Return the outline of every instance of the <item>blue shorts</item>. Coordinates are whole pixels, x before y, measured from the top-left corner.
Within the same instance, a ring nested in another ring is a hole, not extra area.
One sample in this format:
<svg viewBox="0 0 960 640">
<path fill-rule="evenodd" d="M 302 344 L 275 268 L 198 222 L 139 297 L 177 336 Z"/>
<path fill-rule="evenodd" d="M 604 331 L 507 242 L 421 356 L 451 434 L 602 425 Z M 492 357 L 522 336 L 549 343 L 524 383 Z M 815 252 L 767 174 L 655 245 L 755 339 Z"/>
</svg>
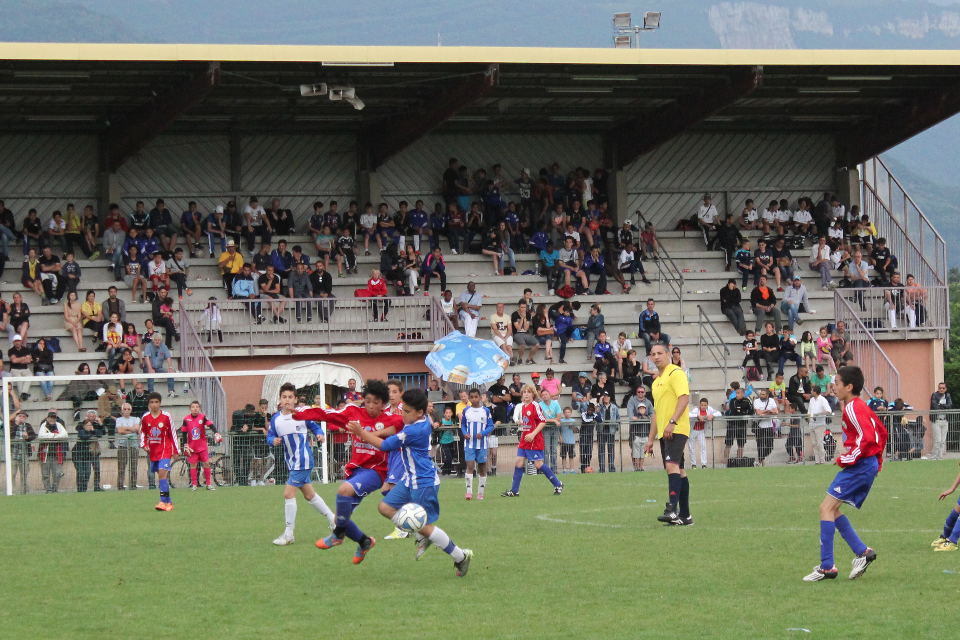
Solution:
<svg viewBox="0 0 960 640">
<path fill-rule="evenodd" d="M 310 484 L 311 469 L 304 470 L 290 470 L 286 484 L 295 487 L 301 487 L 306 484 Z"/>
<path fill-rule="evenodd" d="M 525 458 L 531 462 L 536 461 L 540 461 L 544 460 L 544 450 L 537 450 L 518 448 L 517 452 L 517 456 L 521 458 Z"/>
<path fill-rule="evenodd" d="M 157 461 L 150 461 L 149 466 L 149 471 L 152 473 L 156 473 L 160 470 L 165 470 L 169 471 L 171 467 L 171 461 L 168 457 Z"/>
<path fill-rule="evenodd" d="M 345 481 L 354 488 L 355 494 L 353 501 L 354 506 L 359 505 L 362 499 L 382 486 L 383 482 L 380 475 L 377 471 L 370 469 L 360 468 L 355 470 L 351 476 Z"/>
<path fill-rule="evenodd" d="M 853 466 L 845 468 L 839 472 L 827 491 L 828 495 L 859 509 L 865 500 L 877 475 L 879 468 L 879 462 L 875 456 L 861 460 Z"/>
<path fill-rule="evenodd" d="M 439 520 L 439 506 L 437 486 L 433 485 L 418 489 L 411 489 L 402 484 L 397 484 L 382 501 L 397 510 L 407 503 L 420 504 L 427 512 L 427 523 L 431 524 Z"/>
<path fill-rule="evenodd" d="M 474 461 L 477 463 L 483 464 L 487 462 L 488 456 L 488 449 L 486 448 L 477 449 L 470 447 L 464 449 L 465 455 L 465 462 Z"/>
<path fill-rule="evenodd" d="M 402 479 L 405 473 L 405 469 L 403 465 L 401 456 L 399 451 L 391 451 L 388 455 L 388 470 L 385 482 L 393 484 L 398 484 Z"/>
</svg>

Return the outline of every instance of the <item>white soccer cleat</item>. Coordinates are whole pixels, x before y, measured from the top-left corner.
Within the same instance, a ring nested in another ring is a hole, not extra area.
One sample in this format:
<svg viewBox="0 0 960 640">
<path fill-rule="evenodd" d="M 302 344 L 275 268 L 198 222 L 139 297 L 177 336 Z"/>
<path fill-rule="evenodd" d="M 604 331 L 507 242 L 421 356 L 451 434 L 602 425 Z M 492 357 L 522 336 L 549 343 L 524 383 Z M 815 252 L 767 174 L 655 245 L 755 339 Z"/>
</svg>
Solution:
<svg viewBox="0 0 960 640">
<path fill-rule="evenodd" d="M 422 536 L 418 536 L 417 543 L 417 548 L 416 552 L 415 561 L 419 561 L 419 560 L 430 546 L 433 544 L 427 537 Z"/>
<path fill-rule="evenodd" d="M 397 527 L 393 532 L 385 537 L 385 539 L 401 539 L 409 537 L 409 532 L 403 530 Z"/>
<path fill-rule="evenodd" d="M 216 489 L 212 484 L 211 485 L 207 485 L 206 489 L 209 491 L 215 491 Z"/>
<path fill-rule="evenodd" d="M 854 558 L 852 562 L 852 569 L 849 575 L 849 580 L 854 580 L 863 575 L 871 563 L 876 560 L 877 556 L 876 552 L 872 549 L 868 547 L 866 551 L 861 555 Z"/>
<path fill-rule="evenodd" d="M 280 546 L 285 546 L 293 544 L 295 540 L 294 536 L 285 533 L 273 541 L 273 544 Z"/>
<path fill-rule="evenodd" d="M 824 570 L 819 564 L 814 568 L 812 573 L 804 577 L 802 581 L 813 582 L 821 581 L 827 579 L 835 579 L 839 573 L 835 566 L 828 570 Z"/>
</svg>

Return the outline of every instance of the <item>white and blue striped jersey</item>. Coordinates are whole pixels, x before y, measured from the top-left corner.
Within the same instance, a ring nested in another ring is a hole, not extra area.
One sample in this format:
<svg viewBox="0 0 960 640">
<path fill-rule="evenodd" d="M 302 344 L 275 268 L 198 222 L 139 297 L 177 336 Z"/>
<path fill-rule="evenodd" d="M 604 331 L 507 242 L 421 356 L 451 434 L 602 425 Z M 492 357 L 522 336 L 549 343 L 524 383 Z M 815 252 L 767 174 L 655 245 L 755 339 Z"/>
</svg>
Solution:
<svg viewBox="0 0 960 640">
<path fill-rule="evenodd" d="M 314 459 L 309 439 L 308 431 L 318 435 L 323 435 L 323 430 L 316 422 L 310 421 L 294 420 L 293 414 L 285 415 L 279 411 L 271 417 L 269 430 L 266 439 L 269 446 L 273 446 L 273 439 L 278 437 L 282 439 L 285 452 L 285 458 L 289 471 L 311 470 L 314 466 Z"/>
<path fill-rule="evenodd" d="M 485 450 L 487 446 L 486 436 L 492 434 L 494 427 L 492 416 L 489 408 L 483 406 L 479 407 L 468 406 L 463 410 L 461 420 L 461 430 L 464 436 L 471 436 L 464 439 L 464 448 L 479 450 Z"/>
<path fill-rule="evenodd" d="M 420 422 L 405 426 L 401 432 L 384 440 L 381 446 L 382 451 L 399 451 L 401 461 L 405 471 L 402 481 L 405 486 L 411 489 L 419 489 L 440 484 L 440 478 L 430 454 L 430 441 L 433 427 L 425 416 Z"/>
</svg>

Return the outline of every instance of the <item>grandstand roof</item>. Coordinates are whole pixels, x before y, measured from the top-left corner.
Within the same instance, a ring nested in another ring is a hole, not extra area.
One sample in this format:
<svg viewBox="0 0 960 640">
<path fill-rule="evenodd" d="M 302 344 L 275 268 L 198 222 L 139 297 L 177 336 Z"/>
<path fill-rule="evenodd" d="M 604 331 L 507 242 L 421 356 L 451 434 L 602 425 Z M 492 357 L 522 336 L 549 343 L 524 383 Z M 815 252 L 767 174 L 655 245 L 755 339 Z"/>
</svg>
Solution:
<svg viewBox="0 0 960 640">
<path fill-rule="evenodd" d="M 268 133 L 355 131 L 374 143 L 371 165 L 377 165 L 427 131 L 584 131 L 604 134 L 620 147 L 609 163 L 622 165 L 682 131 L 821 132 L 837 134 L 842 157 L 851 164 L 873 155 L 960 111 L 960 51 L 693 50 L 435 47 L 344 47 L 261 45 L 177 45 L 0 43 L 0 132 L 103 133 L 122 140 L 113 148 L 114 165 L 161 131 Z M 301 83 L 352 86 L 366 107 L 358 112 L 346 102 L 299 95 Z"/>
</svg>

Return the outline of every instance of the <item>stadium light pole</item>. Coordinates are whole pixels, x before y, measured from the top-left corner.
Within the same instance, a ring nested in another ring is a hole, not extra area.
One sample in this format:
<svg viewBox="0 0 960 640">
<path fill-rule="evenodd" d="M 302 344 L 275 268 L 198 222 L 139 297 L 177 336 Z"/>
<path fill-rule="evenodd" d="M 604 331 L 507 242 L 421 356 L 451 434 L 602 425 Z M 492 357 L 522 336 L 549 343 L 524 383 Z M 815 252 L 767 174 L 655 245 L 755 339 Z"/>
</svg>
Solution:
<svg viewBox="0 0 960 640">
<path fill-rule="evenodd" d="M 643 31 L 650 31 L 658 29 L 660 25 L 661 16 L 661 12 L 645 12 L 643 19 L 643 25 L 632 25 L 632 18 L 629 12 L 614 13 L 613 23 L 614 31 L 614 44 L 615 48 L 631 48 L 631 41 L 630 34 L 632 33 L 634 37 L 635 48 L 640 48 L 639 34 Z"/>
</svg>

